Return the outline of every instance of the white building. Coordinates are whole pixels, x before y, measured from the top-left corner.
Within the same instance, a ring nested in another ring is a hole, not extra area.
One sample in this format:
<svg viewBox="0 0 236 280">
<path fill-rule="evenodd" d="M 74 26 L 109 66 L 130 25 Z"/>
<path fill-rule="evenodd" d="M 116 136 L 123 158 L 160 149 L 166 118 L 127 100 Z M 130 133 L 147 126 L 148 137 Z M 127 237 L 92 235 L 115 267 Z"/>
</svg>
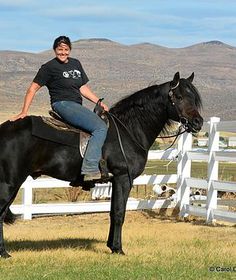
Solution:
<svg viewBox="0 0 236 280">
<path fill-rule="evenodd" d="M 199 147 L 203 147 L 208 146 L 208 138 L 199 138 L 198 141 L 198 145 Z"/>
<path fill-rule="evenodd" d="M 236 137 L 231 136 L 231 137 L 228 138 L 228 146 L 231 147 L 236 147 Z"/>
<path fill-rule="evenodd" d="M 208 145 L 208 138 L 199 138 L 198 141 L 198 147 L 207 147 Z M 219 141 L 219 147 L 222 148 L 226 148 L 228 146 L 225 142 L 221 141 Z M 235 142 L 234 146 L 236 146 L 236 136 L 235 138 Z M 230 144 L 229 146 L 231 146 Z"/>
</svg>

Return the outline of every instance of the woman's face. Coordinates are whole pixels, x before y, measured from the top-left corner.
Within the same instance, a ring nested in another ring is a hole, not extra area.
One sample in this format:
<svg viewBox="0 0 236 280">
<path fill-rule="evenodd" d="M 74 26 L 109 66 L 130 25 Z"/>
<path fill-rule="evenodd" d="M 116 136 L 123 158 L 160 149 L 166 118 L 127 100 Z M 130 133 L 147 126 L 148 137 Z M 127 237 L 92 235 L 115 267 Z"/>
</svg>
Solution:
<svg viewBox="0 0 236 280">
<path fill-rule="evenodd" d="M 62 63 L 66 63 L 68 62 L 68 58 L 70 54 L 70 50 L 69 46 L 63 43 L 62 43 L 54 50 L 55 52 L 56 58 L 62 62 Z"/>
</svg>

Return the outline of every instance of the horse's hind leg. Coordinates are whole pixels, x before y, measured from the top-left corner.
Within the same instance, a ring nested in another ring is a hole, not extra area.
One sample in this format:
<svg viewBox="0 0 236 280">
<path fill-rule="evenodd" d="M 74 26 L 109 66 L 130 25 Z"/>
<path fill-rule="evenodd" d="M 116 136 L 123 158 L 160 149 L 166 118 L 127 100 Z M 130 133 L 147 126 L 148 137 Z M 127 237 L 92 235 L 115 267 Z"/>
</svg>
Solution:
<svg viewBox="0 0 236 280">
<path fill-rule="evenodd" d="M 0 183 L 0 257 L 5 258 L 6 258 L 10 257 L 5 248 L 4 238 L 3 233 L 3 227 L 4 219 L 10 206 L 14 199 L 17 193 L 17 190 L 15 189 L 10 185 L 6 183 Z"/>
<path fill-rule="evenodd" d="M 4 239 L 3 234 L 3 224 L 5 216 L 8 210 L 8 206 L 3 212 L 0 217 L 0 257 L 4 258 L 8 258 L 11 257 L 6 250 L 5 247 Z"/>
</svg>

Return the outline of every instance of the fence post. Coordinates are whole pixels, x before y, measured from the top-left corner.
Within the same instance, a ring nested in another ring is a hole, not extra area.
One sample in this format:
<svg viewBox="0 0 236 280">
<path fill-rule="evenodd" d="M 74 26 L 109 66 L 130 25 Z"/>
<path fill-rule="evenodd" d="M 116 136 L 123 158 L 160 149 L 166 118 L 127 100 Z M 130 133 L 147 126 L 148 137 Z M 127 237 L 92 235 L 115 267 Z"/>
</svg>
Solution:
<svg viewBox="0 0 236 280">
<path fill-rule="evenodd" d="M 23 219 L 26 220 L 31 220 L 32 218 L 32 206 L 33 188 L 33 179 L 29 177 L 28 177 L 24 183 L 23 192 L 23 196 L 22 198 L 24 210 L 23 211 Z"/>
<path fill-rule="evenodd" d="M 208 150 L 209 154 L 208 159 L 208 182 L 207 197 L 207 201 L 206 205 L 207 215 L 206 222 L 209 223 L 213 223 L 215 222 L 214 215 L 214 211 L 217 207 L 217 190 L 214 190 L 212 182 L 214 180 L 218 180 L 218 172 L 219 162 L 215 160 L 215 151 L 219 151 L 219 132 L 217 132 L 217 125 L 220 121 L 220 118 L 216 117 L 212 117 L 211 119 L 210 117 L 209 137 Z"/>
<path fill-rule="evenodd" d="M 186 184 L 185 178 L 191 177 L 191 160 L 188 159 L 187 151 L 191 150 L 192 148 L 192 135 L 189 133 L 184 133 L 181 137 L 178 142 L 178 151 L 179 151 L 178 155 L 177 176 L 178 177 L 177 182 L 177 206 L 179 206 L 180 212 L 179 216 L 184 217 L 188 216 L 188 210 L 187 206 L 189 205 L 190 189 Z"/>
</svg>

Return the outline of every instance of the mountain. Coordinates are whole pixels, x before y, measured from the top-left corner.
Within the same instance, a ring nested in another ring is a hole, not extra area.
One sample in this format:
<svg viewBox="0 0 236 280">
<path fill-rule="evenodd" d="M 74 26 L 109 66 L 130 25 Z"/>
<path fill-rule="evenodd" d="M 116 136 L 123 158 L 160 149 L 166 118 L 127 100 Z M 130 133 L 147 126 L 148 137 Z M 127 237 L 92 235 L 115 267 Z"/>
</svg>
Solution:
<svg viewBox="0 0 236 280">
<path fill-rule="evenodd" d="M 148 43 L 144 43 L 133 45 L 123 45 L 113 41 L 105 39 L 90 39 L 88 40 L 79 40 L 73 43 L 73 47 L 71 55 L 73 57 L 79 58 L 90 79 L 90 86 L 98 96 L 105 98 L 105 102 L 109 105 L 113 104 L 121 98 L 154 83 L 160 84 L 171 80 L 176 72 L 179 71 L 182 77 L 189 77 L 193 71 L 195 74 L 194 85 L 198 88 L 203 100 L 203 108 L 202 115 L 206 121 L 213 116 L 217 116 L 224 120 L 236 120 L 236 48 L 219 41 L 215 41 L 205 42 L 183 48 L 169 48 Z M 0 102 L 1 106 L 0 119 L 2 121 L 19 112 L 21 108 L 26 90 L 41 64 L 54 57 L 53 50 L 47 50 L 39 53 L 33 53 L 10 51 L 0 51 Z M 42 89 L 38 93 L 31 107 L 30 114 L 46 114 L 50 106 L 48 94 L 46 89 Z M 92 107 L 92 104 L 85 102 L 85 106 Z"/>
</svg>

